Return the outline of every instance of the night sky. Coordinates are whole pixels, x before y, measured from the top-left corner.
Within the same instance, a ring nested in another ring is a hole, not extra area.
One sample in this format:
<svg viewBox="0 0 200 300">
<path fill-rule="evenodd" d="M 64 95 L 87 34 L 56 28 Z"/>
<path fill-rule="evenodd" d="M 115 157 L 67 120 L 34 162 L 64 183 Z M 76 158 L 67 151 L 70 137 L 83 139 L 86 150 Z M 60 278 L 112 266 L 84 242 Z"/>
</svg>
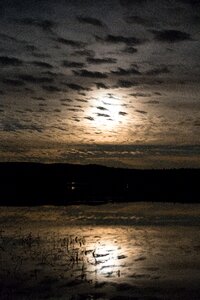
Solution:
<svg viewBox="0 0 200 300">
<path fill-rule="evenodd" d="M 200 2 L 196 0 L 111 0 L 105 1 L 79 0 L 62 0 L 58 1 L 44 0 L 1 0 L 0 7 L 0 161 L 62 162 L 87 164 L 92 163 L 118 167 L 155 168 L 200 167 Z"/>
</svg>

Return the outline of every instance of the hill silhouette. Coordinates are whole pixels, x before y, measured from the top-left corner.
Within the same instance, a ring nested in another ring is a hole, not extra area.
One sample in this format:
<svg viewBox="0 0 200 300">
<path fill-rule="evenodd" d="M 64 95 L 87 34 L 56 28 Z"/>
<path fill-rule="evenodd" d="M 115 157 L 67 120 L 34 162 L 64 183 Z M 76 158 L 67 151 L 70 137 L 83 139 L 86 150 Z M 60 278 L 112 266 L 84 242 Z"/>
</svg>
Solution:
<svg viewBox="0 0 200 300">
<path fill-rule="evenodd" d="M 96 165 L 49 164 L 31 163 L 0 163 L 0 205 L 23 205 L 27 206 L 38 205 L 63 205 L 77 203 L 83 203 L 96 204 L 108 201 L 117 201 L 121 202 L 136 201 L 182 202 L 192 203 L 199 202 L 199 195 L 200 169 L 182 169 L 148 170 L 113 168 Z"/>
</svg>

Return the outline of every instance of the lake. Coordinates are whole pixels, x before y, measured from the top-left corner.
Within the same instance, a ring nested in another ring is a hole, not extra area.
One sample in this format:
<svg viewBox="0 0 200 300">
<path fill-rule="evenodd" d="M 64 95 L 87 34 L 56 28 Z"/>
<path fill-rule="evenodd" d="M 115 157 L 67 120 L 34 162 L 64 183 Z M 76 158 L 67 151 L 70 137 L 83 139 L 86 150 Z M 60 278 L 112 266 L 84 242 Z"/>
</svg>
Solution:
<svg viewBox="0 0 200 300">
<path fill-rule="evenodd" d="M 112 203 L 96 206 L 79 205 L 62 207 L 45 206 L 37 207 L 1 207 L 0 220 L 0 299 L 109 299 L 200 299 L 200 293 L 200 205 L 144 202 L 140 203 Z"/>
</svg>

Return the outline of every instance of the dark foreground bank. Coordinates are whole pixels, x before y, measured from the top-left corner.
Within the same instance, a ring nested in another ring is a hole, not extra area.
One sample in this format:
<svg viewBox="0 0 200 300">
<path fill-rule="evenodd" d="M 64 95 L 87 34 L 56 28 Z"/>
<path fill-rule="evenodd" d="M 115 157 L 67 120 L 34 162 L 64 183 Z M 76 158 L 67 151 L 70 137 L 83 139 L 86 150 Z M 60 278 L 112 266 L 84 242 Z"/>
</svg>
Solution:
<svg viewBox="0 0 200 300">
<path fill-rule="evenodd" d="M 199 202 L 200 196 L 199 190 L 200 174 L 200 169 L 182 169 L 160 170 L 145 170 L 125 169 L 111 168 L 95 165 L 82 165 L 60 164 L 14 163 L 0 163 L 0 205 L 45 205 L 43 204 L 63 205 L 75 203 L 86 203 L 95 204 L 110 201 L 117 201 L 121 202 L 125 200 L 130 202 L 139 201 L 179 202 L 183 202 L 192 203 Z"/>
</svg>

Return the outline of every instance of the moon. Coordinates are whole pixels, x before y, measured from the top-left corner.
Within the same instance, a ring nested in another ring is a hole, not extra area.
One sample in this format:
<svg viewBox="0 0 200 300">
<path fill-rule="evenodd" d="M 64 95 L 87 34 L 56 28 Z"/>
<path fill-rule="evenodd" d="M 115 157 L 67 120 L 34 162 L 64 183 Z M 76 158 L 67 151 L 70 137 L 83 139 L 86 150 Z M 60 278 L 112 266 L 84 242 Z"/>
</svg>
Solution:
<svg viewBox="0 0 200 300">
<path fill-rule="evenodd" d="M 93 124 L 97 129 L 106 130 L 111 130 L 118 127 L 120 125 L 125 121 L 126 112 L 122 111 L 122 100 L 119 96 L 111 94 L 104 94 L 102 93 L 93 98 L 91 102 L 91 105 L 88 110 L 87 113 L 90 117 L 89 117 Z"/>
</svg>

